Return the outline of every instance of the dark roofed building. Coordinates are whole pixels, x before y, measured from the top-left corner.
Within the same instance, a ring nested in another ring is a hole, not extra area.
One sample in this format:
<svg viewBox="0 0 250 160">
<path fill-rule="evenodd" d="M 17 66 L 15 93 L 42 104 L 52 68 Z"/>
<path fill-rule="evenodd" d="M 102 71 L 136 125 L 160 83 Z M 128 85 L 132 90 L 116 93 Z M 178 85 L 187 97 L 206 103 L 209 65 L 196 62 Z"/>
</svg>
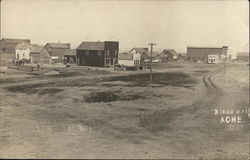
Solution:
<svg viewBox="0 0 250 160">
<path fill-rule="evenodd" d="M 70 48 L 70 43 L 47 43 L 44 48 L 50 53 L 50 56 L 59 57 L 59 58 L 63 58 L 64 54 L 67 53 L 67 52 Z"/>
<path fill-rule="evenodd" d="M 213 47 L 207 46 L 209 47 L 197 46 L 187 46 L 187 59 L 191 61 L 202 61 L 207 62 L 208 60 L 208 55 L 215 55 L 219 57 L 219 59 L 223 59 L 227 54 L 227 46 L 217 47 Z"/>
<path fill-rule="evenodd" d="M 13 54 L 15 57 L 15 47 L 20 44 L 30 44 L 30 40 L 28 39 L 15 39 L 7 38 L 3 38 L 2 40 L 1 38 L 0 45 L 0 49 L 1 51 L 9 54 Z"/>
<path fill-rule="evenodd" d="M 249 62 L 249 52 L 238 52 L 237 55 L 237 60 L 240 61 L 245 62 Z"/>
<path fill-rule="evenodd" d="M 178 58 L 178 53 L 173 49 L 164 49 L 161 53 L 161 55 L 164 55 L 162 56 L 166 58 L 163 60 L 164 62 L 167 61 L 176 61 Z"/>
<path fill-rule="evenodd" d="M 83 42 L 77 47 L 76 51 L 77 65 L 80 66 L 87 66 L 106 67 L 113 66 L 118 63 L 118 62 L 119 42 L 113 41 L 107 41 L 101 42 L 97 41 L 99 42 Z"/>
<path fill-rule="evenodd" d="M 41 52 L 43 48 L 44 47 L 39 45 L 33 44 L 31 45 L 30 54 L 30 62 L 33 63 L 40 63 L 40 52 Z"/>
</svg>

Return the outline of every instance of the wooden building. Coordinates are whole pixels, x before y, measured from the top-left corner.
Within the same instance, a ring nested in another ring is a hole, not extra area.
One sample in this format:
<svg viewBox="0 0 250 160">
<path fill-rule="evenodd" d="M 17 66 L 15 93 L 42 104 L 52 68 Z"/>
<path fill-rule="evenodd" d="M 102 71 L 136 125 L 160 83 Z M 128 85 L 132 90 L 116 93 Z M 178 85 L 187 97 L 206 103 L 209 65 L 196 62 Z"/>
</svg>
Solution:
<svg viewBox="0 0 250 160">
<path fill-rule="evenodd" d="M 43 47 L 43 46 L 36 45 L 32 45 L 31 49 L 30 50 L 30 62 L 33 63 L 40 63 L 40 52 L 42 51 Z"/>
<path fill-rule="evenodd" d="M 23 43 L 26 44 L 30 44 L 30 40 L 28 39 L 17 39 L 3 38 L 2 40 L 1 38 L 0 45 L 0 51 L 3 53 L 10 54 L 13 60 L 14 59 L 16 58 L 16 46 Z"/>
<path fill-rule="evenodd" d="M 178 53 L 173 49 L 164 49 L 161 53 L 161 55 L 165 58 L 161 61 L 165 62 L 170 61 L 177 61 L 178 59 Z"/>
<path fill-rule="evenodd" d="M 76 64 L 76 49 L 69 49 L 64 55 L 64 62 L 65 64 L 69 63 L 72 64 Z"/>
<path fill-rule="evenodd" d="M 40 53 L 40 55 L 39 60 L 41 64 L 48 64 L 52 63 L 50 53 L 44 48 L 43 48 Z"/>
<path fill-rule="evenodd" d="M 53 58 L 54 60 L 54 61 L 63 62 L 63 58 L 66 53 L 67 53 L 70 48 L 70 43 L 47 43 L 44 47 L 47 51 L 49 54 L 52 60 Z M 55 60 L 56 58 L 58 60 Z"/>
<path fill-rule="evenodd" d="M 193 62 L 200 61 L 208 62 L 208 55 L 216 55 L 221 59 L 225 58 L 227 55 L 227 48 L 228 48 L 227 46 L 217 47 L 204 47 L 192 46 L 188 46 L 187 49 L 187 59 L 190 61 L 195 61 Z"/>
<path fill-rule="evenodd" d="M 119 42 L 113 41 L 106 41 L 102 42 L 83 42 L 77 47 L 76 51 L 77 65 L 80 66 L 86 66 L 105 67 L 109 67 L 118 64 L 118 58 L 119 46 Z"/>
<path fill-rule="evenodd" d="M 32 46 L 30 45 L 32 44 L 25 43 L 22 43 L 18 44 L 15 48 L 15 56 L 16 54 L 15 58 L 18 60 L 23 60 L 21 59 L 30 60 L 30 50 Z"/>
<path fill-rule="evenodd" d="M 249 62 L 249 52 L 238 52 L 236 57 L 237 61 L 248 62 Z"/>
<path fill-rule="evenodd" d="M 121 53 L 120 55 L 119 53 L 118 60 L 118 64 L 121 65 L 122 65 L 126 67 L 131 67 L 138 68 L 142 67 L 140 61 L 141 59 L 139 54 L 133 54 L 125 53 Z"/>
</svg>

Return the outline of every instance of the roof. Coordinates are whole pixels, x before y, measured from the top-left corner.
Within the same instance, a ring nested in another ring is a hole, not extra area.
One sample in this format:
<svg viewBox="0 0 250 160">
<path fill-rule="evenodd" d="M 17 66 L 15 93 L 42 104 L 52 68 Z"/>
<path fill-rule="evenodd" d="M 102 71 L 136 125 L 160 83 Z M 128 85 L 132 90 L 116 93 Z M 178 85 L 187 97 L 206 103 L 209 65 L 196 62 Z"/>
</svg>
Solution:
<svg viewBox="0 0 250 160">
<path fill-rule="evenodd" d="M 217 48 L 215 49 L 220 48 L 224 48 L 222 47 L 229 48 L 226 46 L 187 46 L 187 48 Z"/>
<path fill-rule="evenodd" d="M 33 53 L 40 53 L 42 50 L 43 48 L 44 47 L 36 44 L 32 44 L 31 47 L 30 52 Z"/>
<path fill-rule="evenodd" d="M 132 52 L 134 50 L 139 53 L 145 53 L 143 52 L 147 53 L 147 48 L 135 48 L 135 47 L 128 52 Z"/>
<path fill-rule="evenodd" d="M 70 43 L 47 43 L 47 45 L 49 45 L 53 48 L 66 48 L 70 49 Z"/>
<path fill-rule="evenodd" d="M 26 49 L 30 47 L 31 47 L 31 45 L 27 43 L 23 43 L 23 42 L 19 44 L 14 48 L 19 49 Z"/>
<path fill-rule="evenodd" d="M 249 52 L 239 52 L 238 51 L 237 56 L 248 56 L 249 58 Z"/>
<path fill-rule="evenodd" d="M 121 60 L 133 60 L 133 54 L 124 53 L 121 53 L 118 55 L 118 59 Z"/>
<path fill-rule="evenodd" d="M 163 53 L 166 52 L 170 52 L 173 56 L 177 56 L 179 54 L 173 49 L 165 49 L 161 52 Z"/>
<path fill-rule="evenodd" d="M 1 39 L 7 43 L 15 44 L 24 43 L 22 42 L 26 43 L 30 43 L 30 40 L 28 39 L 16 39 L 6 38 Z"/>
<path fill-rule="evenodd" d="M 104 42 L 83 42 L 76 48 L 79 50 L 104 50 L 104 45 L 105 47 Z"/>
<path fill-rule="evenodd" d="M 63 55 L 69 55 L 76 56 L 76 49 L 70 49 Z"/>
</svg>

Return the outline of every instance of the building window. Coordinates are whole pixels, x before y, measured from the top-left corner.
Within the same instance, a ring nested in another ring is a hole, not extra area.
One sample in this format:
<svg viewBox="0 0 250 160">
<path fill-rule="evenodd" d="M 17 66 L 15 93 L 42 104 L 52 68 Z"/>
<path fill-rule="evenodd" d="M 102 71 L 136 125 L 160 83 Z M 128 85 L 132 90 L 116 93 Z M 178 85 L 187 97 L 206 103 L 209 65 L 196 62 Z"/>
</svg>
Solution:
<svg viewBox="0 0 250 160">
<path fill-rule="evenodd" d="M 108 50 L 106 50 L 106 56 L 109 57 L 110 55 L 110 51 Z"/>
<path fill-rule="evenodd" d="M 117 50 L 115 50 L 115 56 L 119 55 L 118 54 Z"/>
<path fill-rule="evenodd" d="M 85 51 L 86 56 L 89 56 L 89 51 Z"/>
<path fill-rule="evenodd" d="M 110 59 L 106 59 L 106 66 L 110 65 Z"/>
<path fill-rule="evenodd" d="M 101 53 L 103 52 L 99 51 L 98 52 L 98 56 L 101 56 Z"/>
<path fill-rule="evenodd" d="M 114 60 L 114 65 L 118 64 L 118 59 L 116 57 Z"/>
</svg>

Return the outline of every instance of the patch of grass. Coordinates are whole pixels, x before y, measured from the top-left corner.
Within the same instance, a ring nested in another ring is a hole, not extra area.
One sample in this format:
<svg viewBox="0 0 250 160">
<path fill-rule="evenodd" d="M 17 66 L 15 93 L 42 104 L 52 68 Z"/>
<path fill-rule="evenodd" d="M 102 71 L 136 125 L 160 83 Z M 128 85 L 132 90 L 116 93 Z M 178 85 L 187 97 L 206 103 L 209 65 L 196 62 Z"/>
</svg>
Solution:
<svg viewBox="0 0 250 160">
<path fill-rule="evenodd" d="M 188 74 L 180 72 L 166 72 L 162 73 L 153 73 L 153 83 L 156 84 L 164 85 L 169 86 L 184 87 L 186 83 L 187 84 L 195 84 L 196 82 L 196 80 Z M 149 81 L 150 74 L 149 73 L 145 73 L 143 74 L 139 74 L 123 76 L 119 76 L 113 77 L 106 79 L 106 81 L 117 81 L 129 82 L 131 83 L 126 86 L 132 87 L 136 87 L 135 86 L 139 87 L 143 87 L 151 85 L 151 84 Z"/>
<path fill-rule="evenodd" d="M 133 100 L 142 99 L 145 97 L 135 94 L 123 94 L 119 91 L 108 91 L 104 92 L 93 92 L 88 96 L 84 98 L 84 101 L 88 103 L 105 102 L 109 102 L 116 101 L 121 100 L 119 101 L 124 101 Z"/>
</svg>

